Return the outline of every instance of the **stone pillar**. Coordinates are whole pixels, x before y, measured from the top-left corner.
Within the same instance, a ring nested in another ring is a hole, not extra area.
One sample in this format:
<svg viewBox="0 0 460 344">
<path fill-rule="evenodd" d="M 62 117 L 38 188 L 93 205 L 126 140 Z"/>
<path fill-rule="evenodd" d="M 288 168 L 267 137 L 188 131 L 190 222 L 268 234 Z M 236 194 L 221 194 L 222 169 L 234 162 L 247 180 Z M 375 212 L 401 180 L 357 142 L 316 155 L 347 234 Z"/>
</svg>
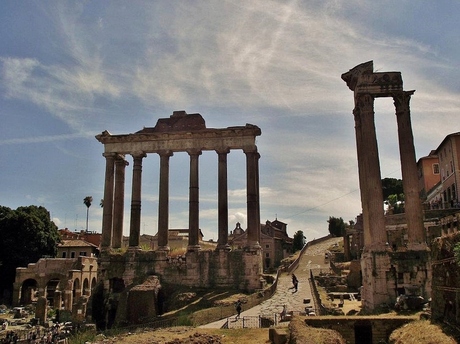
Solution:
<svg viewBox="0 0 460 344">
<path fill-rule="evenodd" d="M 408 229 L 408 249 L 426 249 L 426 234 L 423 222 L 423 213 L 421 201 L 418 192 L 418 173 L 417 169 L 413 136 L 411 124 L 410 112 L 410 108 L 409 104 L 411 96 L 415 91 L 405 91 L 396 93 L 393 98 L 396 111 L 398 130 L 399 145 L 403 185 L 405 200 L 405 212 Z"/>
<path fill-rule="evenodd" d="M 158 250 L 165 251 L 169 252 L 170 250 L 168 243 L 169 217 L 169 158 L 174 154 L 170 151 L 163 151 L 158 153 L 160 156 L 160 170 L 159 193 L 159 199 L 158 222 Z"/>
<path fill-rule="evenodd" d="M 199 172 L 199 155 L 201 155 L 201 150 L 189 150 L 187 151 L 190 156 L 190 173 L 189 196 L 189 238 L 188 251 L 193 251 L 200 250 L 199 239 Z"/>
<path fill-rule="evenodd" d="M 102 250 L 106 249 L 111 247 L 112 241 L 112 237 L 113 203 L 114 181 L 114 162 L 116 154 L 112 153 L 104 153 L 103 155 L 106 159 L 105 183 L 104 188 L 104 201 L 103 210 L 102 229 L 101 246 Z"/>
<path fill-rule="evenodd" d="M 357 115 L 359 112 L 361 127 L 361 141 L 359 144 L 361 148 L 358 152 L 359 167 L 363 166 L 366 182 L 364 186 L 364 197 L 366 204 L 363 206 L 363 218 L 369 220 L 369 228 L 364 230 L 365 249 L 380 250 L 385 250 L 386 236 L 383 202 L 383 196 L 380 167 L 374 117 L 374 97 L 368 94 L 357 94 L 356 99 Z M 367 214 L 364 213 L 367 208 Z"/>
<path fill-rule="evenodd" d="M 371 237 L 369 221 L 369 212 L 367 199 L 366 178 L 367 172 L 365 171 L 366 165 L 364 162 L 364 157 L 362 139 L 361 109 L 358 107 L 358 103 L 355 99 L 355 107 L 353 111 L 354 118 L 355 122 L 355 131 L 357 151 L 358 165 L 358 171 L 360 190 L 360 195 L 362 206 L 362 212 L 364 240 L 364 246 L 370 246 L 371 242 Z"/>
<path fill-rule="evenodd" d="M 247 190 L 247 244 L 248 248 L 260 248 L 258 239 L 260 234 L 260 221 L 258 218 L 258 189 L 257 191 L 258 179 L 257 175 L 258 167 L 258 157 L 257 148 L 245 150 L 246 158 Z"/>
<path fill-rule="evenodd" d="M 137 152 L 139 153 L 132 154 L 133 158 L 133 165 L 132 186 L 131 209 L 130 227 L 129 244 L 129 248 L 135 248 L 139 249 L 140 235 L 141 213 L 141 188 L 142 166 L 142 159 L 147 155 L 142 152 Z"/>
<path fill-rule="evenodd" d="M 55 309 L 59 309 L 59 311 L 62 307 L 62 294 L 60 290 L 55 290 L 54 294 L 53 303 L 53 308 Z"/>
<path fill-rule="evenodd" d="M 261 241 L 261 232 L 260 223 L 261 225 L 260 216 L 260 192 L 259 175 L 260 177 L 259 170 L 259 164 L 260 154 L 256 152 L 255 159 L 255 165 L 256 173 L 255 171 L 256 187 L 256 211 L 257 231 L 257 241 L 260 245 Z"/>
<path fill-rule="evenodd" d="M 124 202 L 125 176 L 125 168 L 128 164 L 123 155 L 119 155 L 115 161 L 115 185 L 113 209 L 113 227 L 112 248 L 121 248 L 122 244 L 123 232 Z"/>
<path fill-rule="evenodd" d="M 218 154 L 218 241 L 217 250 L 230 250 L 230 246 L 228 243 L 228 191 L 227 168 L 227 154 L 229 153 L 229 149 L 225 149 L 217 152 Z"/>
</svg>

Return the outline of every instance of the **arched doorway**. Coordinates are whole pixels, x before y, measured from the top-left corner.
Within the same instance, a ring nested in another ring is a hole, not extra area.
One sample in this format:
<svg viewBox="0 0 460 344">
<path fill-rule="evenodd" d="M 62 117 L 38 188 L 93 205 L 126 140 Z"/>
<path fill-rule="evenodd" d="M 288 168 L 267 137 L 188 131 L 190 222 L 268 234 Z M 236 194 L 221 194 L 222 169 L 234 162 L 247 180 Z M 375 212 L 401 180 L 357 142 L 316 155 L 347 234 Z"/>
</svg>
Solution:
<svg viewBox="0 0 460 344">
<path fill-rule="evenodd" d="M 355 341 L 356 344 L 371 344 L 373 343 L 372 338 L 372 324 L 370 321 L 366 320 L 367 321 L 360 321 L 356 322 L 354 327 Z"/>
<path fill-rule="evenodd" d="M 46 286 L 46 298 L 50 307 L 54 307 L 54 300 L 55 292 L 58 287 L 60 280 L 58 279 L 52 279 L 50 280 L 49 280 Z"/>
<path fill-rule="evenodd" d="M 21 289 L 20 304 L 23 305 L 27 305 L 37 301 L 38 284 L 36 280 L 34 279 L 26 279 L 22 284 Z"/>
</svg>

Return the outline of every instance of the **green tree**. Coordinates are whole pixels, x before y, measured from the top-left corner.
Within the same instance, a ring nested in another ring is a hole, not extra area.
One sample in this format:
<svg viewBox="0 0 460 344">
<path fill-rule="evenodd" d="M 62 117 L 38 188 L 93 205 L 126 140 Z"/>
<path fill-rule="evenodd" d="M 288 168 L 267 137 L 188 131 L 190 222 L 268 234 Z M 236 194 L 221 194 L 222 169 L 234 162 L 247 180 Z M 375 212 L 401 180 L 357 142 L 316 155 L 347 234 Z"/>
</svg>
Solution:
<svg viewBox="0 0 460 344">
<path fill-rule="evenodd" d="M 306 239 L 303 233 L 303 231 L 299 230 L 294 234 L 293 241 L 293 251 L 295 252 L 302 249 L 305 244 L 305 239 Z"/>
<path fill-rule="evenodd" d="M 92 196 L 86 196 L 83 201 L 87 208 L 86 221 L 86 231 L 88 231 L 88 225 L 89 213 L 89 209 L 91 205 L 93 200 Z"/>
<path fill-rule="evenodd" d="M 346 226 L 342 217 L 338 218 L 330 216 L 328 221 L 327 222 L 329 223 L 328 228 L 330 234 L 335 237 L 340 237 L 344 235 L 345 233 Z"/>
<path fill-rule="evenodd" d="M 20 207 L 15 210 L 5 207 L 0 206 L 0 239 L 0 295 L 3 295 L 3 290 L 12 290 L 12 286 L 15 278 L 15 271 L 17 267 L 25 267 L 30 263 L 34 263 L 44 256 L 55 256 L 57 252 L 57 245 L 60 240 L 58 229 L 56 225 L 51 221 L 49 212 L 43 207 L 32 206 Z"/>
<path fill-rule="evenodd" d="M 404 193 L 402 180 L 401 179 L 389 178 L 383 178 L 382 181 L 383 201 L 386 201 L 390 195 L 400 195 Z"/>
</svg>

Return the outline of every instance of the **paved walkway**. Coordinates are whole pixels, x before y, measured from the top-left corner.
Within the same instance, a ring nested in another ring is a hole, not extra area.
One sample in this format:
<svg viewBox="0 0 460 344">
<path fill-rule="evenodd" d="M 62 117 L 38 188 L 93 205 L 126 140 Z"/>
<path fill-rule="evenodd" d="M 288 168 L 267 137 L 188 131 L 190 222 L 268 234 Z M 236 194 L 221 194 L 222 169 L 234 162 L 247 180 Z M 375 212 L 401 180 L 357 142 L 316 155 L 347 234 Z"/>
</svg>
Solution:
<svg viewBox="0 0 460 344">
<path fill-rule="evenodd" d="M 311 289 L 309 281 L 310 269 L 322 269 L 329 270 L 329 264 L 324 262 L 324 254 L 328 247 L 342 240 L 342 238 L 332 238 L 323 242 L 309 246 L 301 258 L 298 266 L 294 272 L 299 281 L 297 293 L 292 288 L 292 274 L 282 273 L 279 278 L 276 292 L 271 298 L 252 308 L 245 310 L 243 304 L 243 310 L 241 313 L 241 318 L 248 316 L 256 316 L 263 315 L 273 317 L 274 314 L 280 314 L 283 310 L 285 304 L 287 312 L 301 312 L 305 311 L 304 299 L 312 299 Z M 221 328 L 227 320 L 226 318 L 209 324 L 199 326 L 202 328 Z M 233 316 L 232 323 L 236 319 Z M 314 304 L 310 304 L 312 305 L 314 309 Z"/>
</svg>

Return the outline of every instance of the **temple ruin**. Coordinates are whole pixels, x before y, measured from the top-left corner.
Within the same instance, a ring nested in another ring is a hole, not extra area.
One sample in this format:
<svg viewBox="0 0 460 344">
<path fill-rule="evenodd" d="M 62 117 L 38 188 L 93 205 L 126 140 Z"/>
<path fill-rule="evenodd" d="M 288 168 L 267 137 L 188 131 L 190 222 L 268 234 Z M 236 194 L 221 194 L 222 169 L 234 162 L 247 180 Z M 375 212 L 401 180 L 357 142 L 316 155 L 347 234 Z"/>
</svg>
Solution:
<svg viewBox="0 0 460 344">
<path fill-rule="evenodd" d="M 426 241 L 426 232 L 424 228 L 422 206 L 418 193 L 418 179 L 409 105 L 410 99 L 415 91 L 404 91 L 401 72 L 373 72 L 373 60 L 356 66 L 341 76 L 354 93 L 355 107 L 353 111 L 355 122 L 355 128 L 364 232 L 364 248 L 361 259 L 362 278 L 363 282 L 362 297 L 364 309 L 373 310 L 384 304 L 393 304 L 399 294 L 420 295 L 427 300 L 431 292 L 431 267 L 429 250 Z M 402 177 L 405 197 L 405 212 L 408 242 L 407 246 L 395 250 L 389 246 L 385 226 L 380 166 L 374 117 L 374 98 L 389 97 L 393 98 L 396 112 Z"/>
<path fill-rule="evenodd" d="M 144 285 L 155 276 L 159 282 L 146 284 L 155 288 L 153 304 L 145 309 L 144 316 L 161 313 L 160 283 L 209 288 L 216 287 L 250 290 L 261 288 L 262 260 L 260 242 L 259 171 L 259 154 L 254 140 L 261 134 L 260 128 L 251 124 L 220 129 L 207 128 L 201 114 L 188 114 L 184 111 L 175 111 L 170 117 L 159 119 L 155 127 L 146 127 L 134 134 L 112 135 L 107 130 L 95 137 L 103 144 L 106 163 L 100 267 L 99 280 L 103 285 L 103 292 L 98 296 L 103 298 L 110 323 L 134 323 L 137 319 L 129 319 L 128 299 L 135 298 L 136 286 Z M 171 260 L 168 242 L 169 216 L 169 161 L 175 152 L 187 152 L 190 158 L 189 205 L 189 231 L 187 251 L 183 257 Z M 202 251 L 199 242 L 199 157 L 204 150 L 217 152 L 218 180 L 218 244 L 215 251 Z M 228 207 L 227 156 L 231 150 L 241 150 L 246 156 L 247 238 L 246 246 L 241 250 L 231 250 L 228 241 Z M 157 154 L 160 160 L 158 222 L 158 246 L 152 251 L 142 250 L 139 245 L 141 218 L 141 198 L 142 160 L 152 153 Z M 122 245 L 125 178 L 125 169 L 128 164 L 126 155 L 131 155 L 133 160 L 131 208 L 129 235 L 129 246 L 126 252 L 119 254 Z"/>
</svg>

